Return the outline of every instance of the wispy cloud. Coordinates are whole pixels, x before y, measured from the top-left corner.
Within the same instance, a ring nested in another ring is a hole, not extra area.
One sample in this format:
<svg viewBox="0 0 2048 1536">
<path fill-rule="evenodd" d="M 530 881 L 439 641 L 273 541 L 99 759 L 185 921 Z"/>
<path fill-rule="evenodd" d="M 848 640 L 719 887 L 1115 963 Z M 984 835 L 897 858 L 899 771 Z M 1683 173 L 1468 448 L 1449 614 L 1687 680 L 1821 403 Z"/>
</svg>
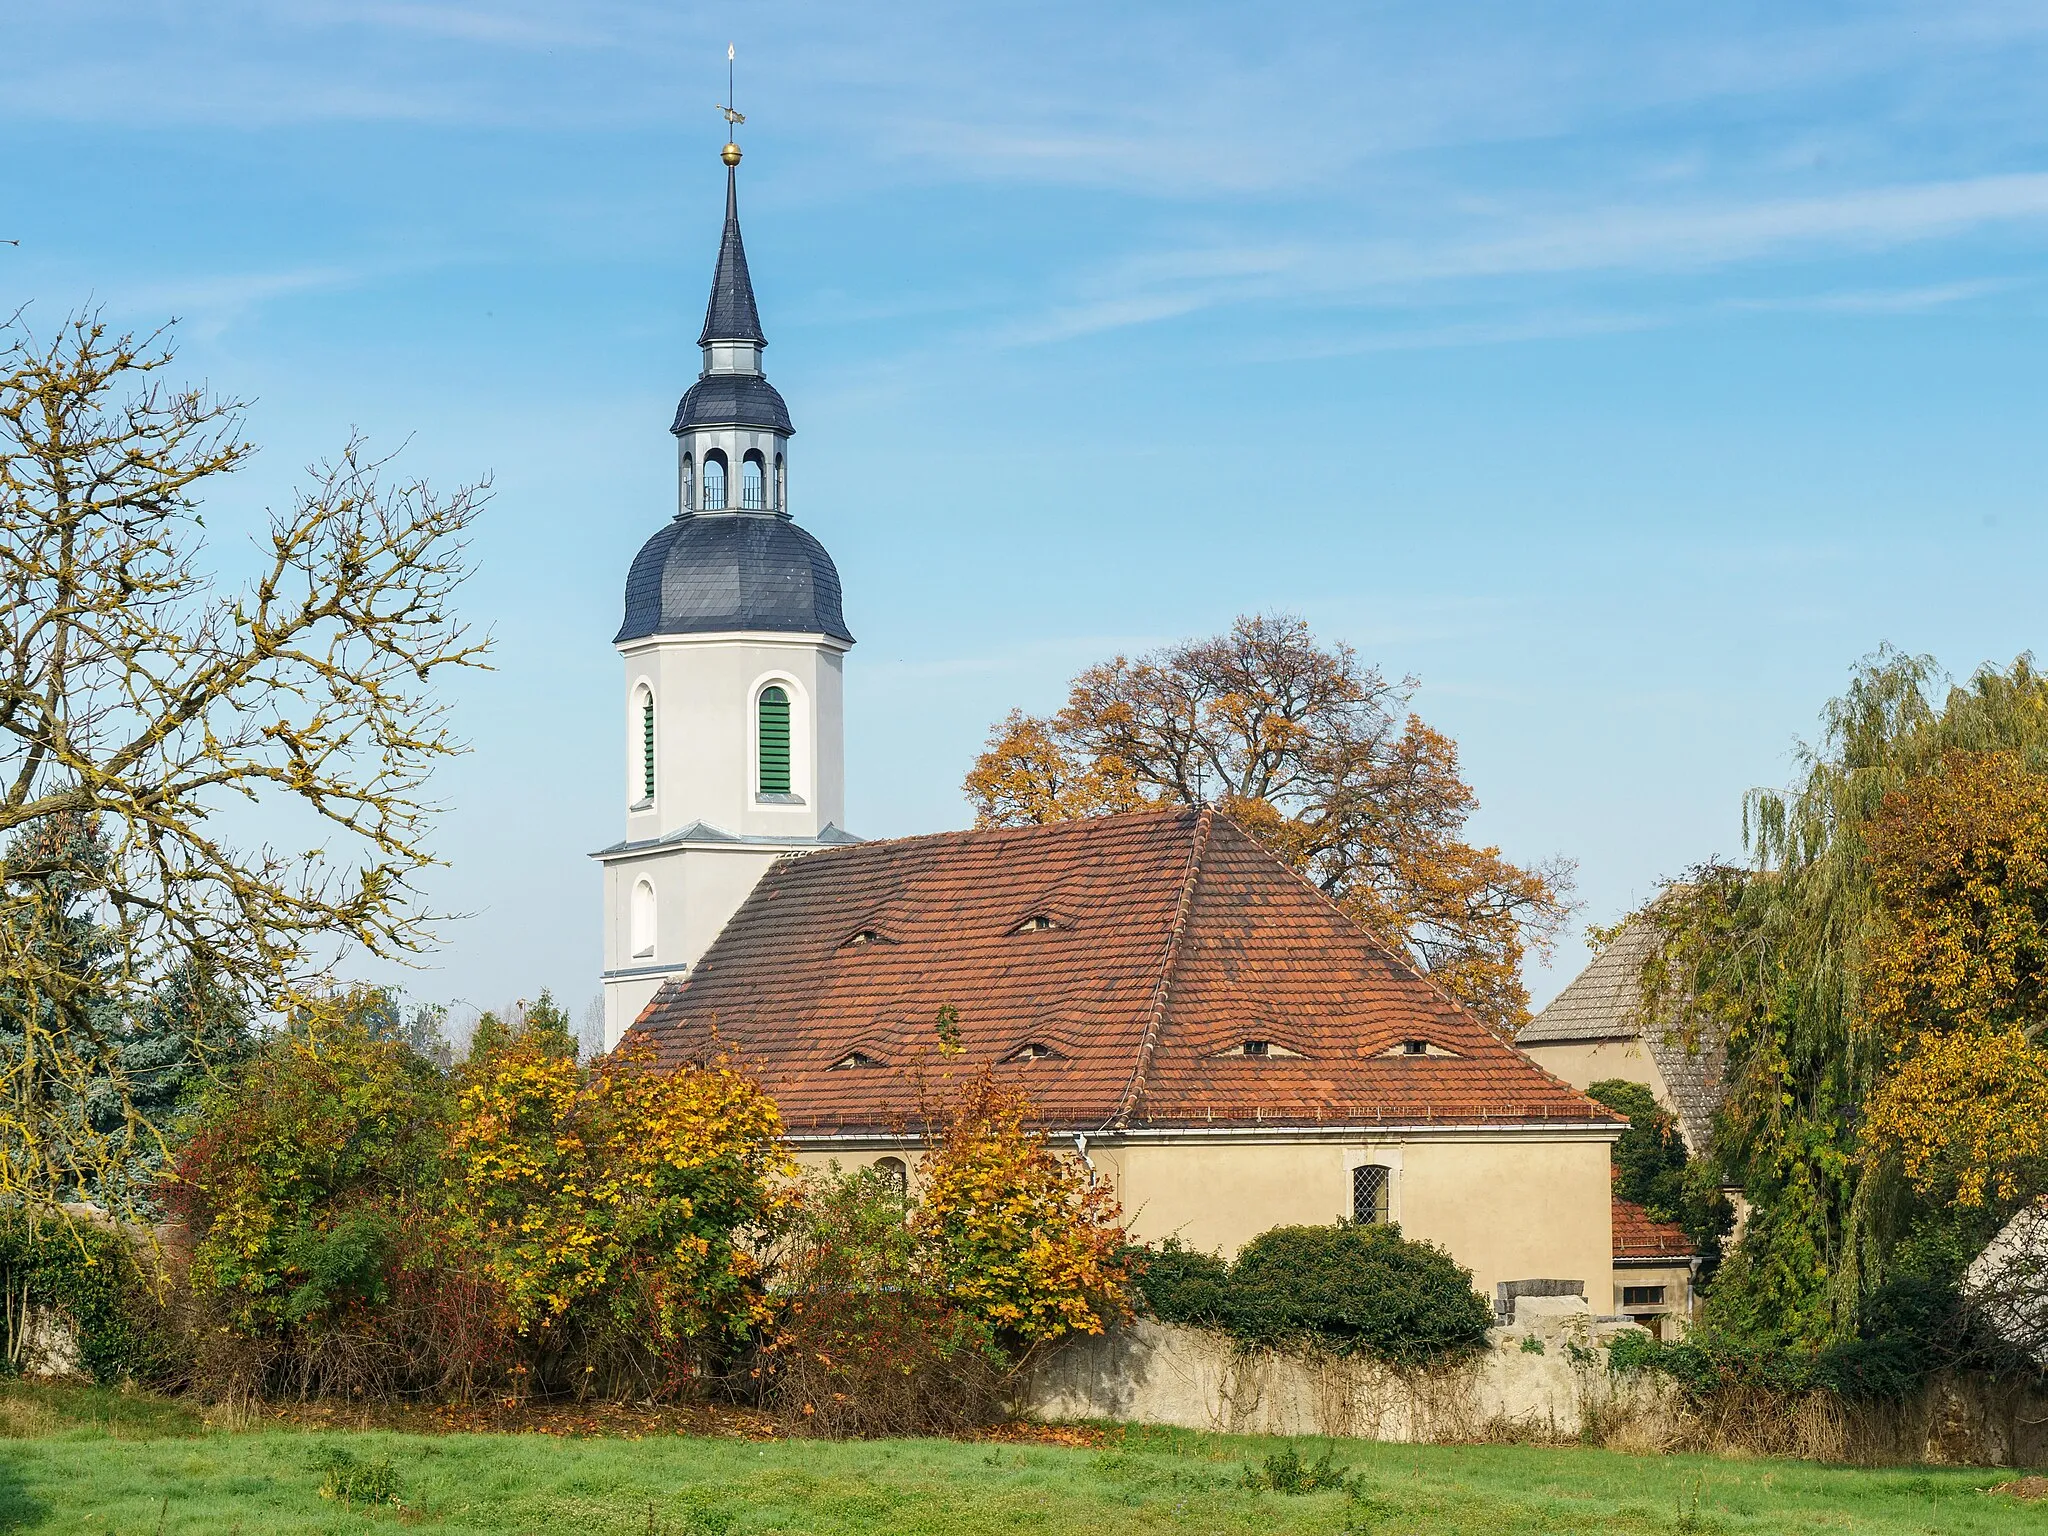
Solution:
<svg viewBox="0 0 2048 1536">
<path fill-rule="evenodd" d="M 2020 173 L 1848 191 L 1822 196 L 1702 205 L 1599 207 L 1535 214 L 1514 229 L 1401 240 L 1219 246 L 1151 254 L 1118 263 L 1093 281 L 1097 292 L 1004 328 L 995 339 L 1010 345 L 1045 344 L 1238 303 L 1439 303 L 1459 284 L 1617 272 L 1657 275 L 1703 271 L 1792 256 L 1892 250 L 2000 225 L 2027 226 L 2048 222 L 2048 173 Z M 1326 344 L 1342 352 L 1470 343 L 1590 330 L 1638 328 L 1655 322 L 1641 315 L 1537 313 L 1508 321 L 1459 322 L 1446 328 L 1402 329 Z M 1879 313 L 1932 308 L 1992 292 L 2000 283 L 1972 281 L 1789 301 L 1803 307 Z"/>
</svg>

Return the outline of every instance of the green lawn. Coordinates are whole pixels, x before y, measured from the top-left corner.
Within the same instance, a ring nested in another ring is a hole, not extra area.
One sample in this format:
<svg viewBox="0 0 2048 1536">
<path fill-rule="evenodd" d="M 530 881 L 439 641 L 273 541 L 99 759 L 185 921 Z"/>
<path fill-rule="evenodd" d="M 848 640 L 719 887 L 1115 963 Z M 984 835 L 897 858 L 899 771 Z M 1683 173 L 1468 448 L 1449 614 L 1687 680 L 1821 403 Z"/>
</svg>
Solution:
<svg viewBox="0 0 2048 1536">
<path fill-rule="evenodd" d="M 968 1536 L 983 1532 L 1373 1532 L 1438 1535 L 1605 1532 L 2048 1533 L 2048 1503 L 2025 1504 L 1985 1490 L 2011 1474 L 1958 1471 L 1876 1471 L 1514 1447 L 1408 1447 L 1336 1442 L 1336 1462 L 1351 1467 L 1354 1490 L 1290 1496 L 1243 1487 L 1243 1469 L 1282 1448 L 1280 1442 L 1133 1429 L 1114 1450 L 1072 1450 L 1033 1445 L 920 1441 L 844 1444 L 700 1438 L 566 1440 L 534 1435 L 421 1435 L 298 1431 L 209 1432 L 176 1407 L 107 1394 L 14 1388 L 0 1399 L 0 1528 L 45 1532 L 351 1532 L 412 1527 L 450 1532 L 672 1533 L 875 1533 Z M 349 1509 L 320 1496 L 324 1464 L 339 1447 L 363 1464 L 389 1460 L 403 1508 Z"/>
</svg>

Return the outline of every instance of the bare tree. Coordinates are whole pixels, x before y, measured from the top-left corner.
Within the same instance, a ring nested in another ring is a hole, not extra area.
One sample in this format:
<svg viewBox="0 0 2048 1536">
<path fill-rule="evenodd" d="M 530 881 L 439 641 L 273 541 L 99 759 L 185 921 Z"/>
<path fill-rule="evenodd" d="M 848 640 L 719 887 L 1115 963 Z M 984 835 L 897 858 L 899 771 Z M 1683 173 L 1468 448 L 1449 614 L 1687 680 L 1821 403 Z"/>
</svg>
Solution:
<svg viewBox="0 0 2048 1536">
<path fill-rule="evenodd" d="M 203 570 L 202 492 L 250 458 L 237 403 L 161 381 L 173 355 L 165 334 L 110 336 L 97 315 L 78 315 L 41 340 L 16 317 L 0 350 L 0 906 L 0 1034 L 14 1036 L 0 1056 L 0 1196 L 54 1205 L 88 1190 L 149 1131 L 128 1102 L 117 1063 L 120 1032 L 145 995 L 177 967 L 246 1007 L 290 1008 L 340 949 L 402 959 L 428 942 L 432 917 L 418 899 L 435 809 L 424 793 L 429 770 L 459 750 L 433 686 L 443 668 L 482 665 L 488 644 L 454 617 L 449 602 L 467 573 L 464 536 L 484 500 L 480 486 L 437 497 L 423 482 L 388 482 L 358 438 L 268 519 L 252 580 L 228 590 Z M 255 808 L 265 835 L 246 843 L 228 829 L 237 804 Z"/>
</svg>

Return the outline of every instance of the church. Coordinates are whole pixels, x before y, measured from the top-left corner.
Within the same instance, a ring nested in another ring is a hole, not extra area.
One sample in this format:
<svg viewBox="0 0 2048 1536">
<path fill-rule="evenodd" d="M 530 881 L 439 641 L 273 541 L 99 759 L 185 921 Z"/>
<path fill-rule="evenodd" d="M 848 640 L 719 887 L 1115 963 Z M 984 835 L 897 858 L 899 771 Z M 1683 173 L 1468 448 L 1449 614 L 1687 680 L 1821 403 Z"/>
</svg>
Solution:
<svg viewBox="0 0 2048 1536">
<path fill-rule="evenodd" d="M 626 576 L 622 626 L 625 837 L 602 851 L 607 1045 L 636 1030 L 670 1063 L 730 1056 L 777 1099 L 799 1160 L 911 1174 L 917 1158 L 915 1072 L 932 1060 L 941 1009 L 957 1064 L 990 1070 L 1026 1088 L 1044 1126 L 1115 1188 L 1135 1236 L 1229 1253 L 1276 1224 L 1385 1220 L 1448 1248 L 1505 1313 L 1514 1295 L 1578 1290 L 1597 1314 L 1616 1310 L 1617 1238 L 1643 1240 L 1612 1200 L 1608 1150 L 1625 1123 L 1494 1036 L 1391 946 L 1353 921 L 1227 818 L 1209 809 L 1170 809 L 1042 826 L 863 841 L 845 831 L 842 683 L 853 640 L 832 558 L 792 517 L 791 414 L 762 369 L 766 341 L 740 236 L 737 144 L 725 145 L 725 221 L 701 335 L 702 370 L 676 410 L 678 509 L 644 544 Z"/>
</svg>

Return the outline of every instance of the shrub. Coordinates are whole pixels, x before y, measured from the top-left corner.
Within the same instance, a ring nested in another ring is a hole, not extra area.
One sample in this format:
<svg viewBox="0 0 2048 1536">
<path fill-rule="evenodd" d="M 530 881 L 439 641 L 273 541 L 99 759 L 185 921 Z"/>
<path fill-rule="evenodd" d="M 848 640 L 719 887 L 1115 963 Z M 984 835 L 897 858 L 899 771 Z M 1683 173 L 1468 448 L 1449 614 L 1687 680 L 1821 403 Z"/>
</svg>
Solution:
<svg viewBox="0 0 2048 1536">
<path fill-rule="evenodd" d="M 919 1198 L 912 1216 L 920 1250 L 942 1290 L 1015 1347 L 1027 1347 L 1074 1333 L 1097 1334 L 1129 1314 L 1130 1279 L 1124 1233 L 1114 1195 L 1079 1162 L 1056 1152 L 1045 1135 L 1026 1128 L 1032 1106 L 1022 1092 L 997 1085 L 985 1072 L 935 1107 L 927 1105 L 929 1152 L 921 1165 Z"/>
<path fill-rule="evenodd" d="M 1014 1376 L 1037 1348 L 1071 1333 L 1097 1333 L 1128 1315 L 1132 1264 L 1113 1198 L 1080 1161 L 1059 1154 L 1042 1134 L 1028 1129 L 1029 1101 L 982 1074 L 934 1095 L 926 1083 L 927 1151 L 913 1194 L 905 1195 L 871 1172 L 816 1176 L 804 1183 L 778 1272 L 780 1310 L 765 1353 L 768 1399 L 793 1429 L 822 1434 L 950 1433 L 988 1422 L 1000 1414 Z"/>
<path fill-rule="evenodd" d="M 524 1349 L 522 1383 L 553 1390 L 594 1384 L 608 1390 L 671 1391 L 696 1368 L 704 1351 L 732 1347 L 768 1319 L 759 1264 L 744 1237 L 769 1226 L 783 1202 L 776 1183 L 789 1173 L 777 1110 L 751 1079 L 724 1067 L 660 1069 L 647 1043 L 634 1039 L 586 1070 L 541 1035 L 522 1036 L 467 1067 L 450 1142 L 452 1230 L 469 1247 L 503 1299 L 506 1321 Z"/>
<path fill-rule="evenodd" d="M 778 1314 L 763 1351 L 764 1397 L 791 1432 L 836 1437 L 958 1433 L 995 1420 L 1002 1410 L 1011 1361 L 987 1323 L 946 1294 L 920 1256 L 904 1194 L 870 1170 L 834 1171 L 806 1179 L 776 1267 Z"/>
<path fill-rule="evenodd" d="M 1148 1314 L 1162 1321 L 1200 1327 L 1225 1327 L 1230 1317 L 1229 1265 L 1219 1256 L 1188 1248 L 1177 1238 L 1167 1238 L 1157 1250 L 1141 1251 L 1136 1261 L 1138 1293 Z"/>
<path fill-rule="evenodd" d="M 1399 1364 L 1419 1364 L 1483 1348 L 1492 1319 L 1490 1307 L 1471 1288 L 1471 1275 L 1437 1245 L 1403 1238 L 1397 1225 L 1281 1226 L 1253 1239 L 1231 1265 L 1169 1245 L 1148 1258 L 1145 1296 L 1161 1320 L 1222 1327 L 1243 1343 L 1261 1345 L 1314 1344 L 1340 1354 L 1360 1354 Z"/>
<path fill-rule="evenodd" d="M 451 1362 L 405 1348 L 411 1328 L 390 1309 L 401 1271 L 438 1268 L 433 1216 L 450 1105 L 441 1074 L 396 1039 L 379 1038 L 350 1013 L 319 1014 L 265 1044 L 236 1081 L 212 1087 L 199 1108 L 197 1127 L 168 1175 L 166 1204 L 192 1239 L 185 1277 L 201 1318 L 203 1384 L 233 1395 L 273 1389 L 315 1394 L 389 1391 L 437 1382 Z M 432 1298 L 441 1288 L 434 1286 L 410 1292 Z"/>
<path fill-rule="evenodd" d="M 11 1374 L 51 1362 L 35 1358 L 35 1330 L 21 1326 L 38 1309 L 59 1315 L 70 1325 L 76 1340 L 80 1365 L 99 1383 L 133 1380 L 145 1385 L 168 1385 L 184 1374 L 185 1363 L 176 1331 L 165 1324 L 162 1277 L 151 1254 L 120 1229 L 30 1212 L 18 1207 L 0 1210 L 0 1370 Z"/>
</svg>

